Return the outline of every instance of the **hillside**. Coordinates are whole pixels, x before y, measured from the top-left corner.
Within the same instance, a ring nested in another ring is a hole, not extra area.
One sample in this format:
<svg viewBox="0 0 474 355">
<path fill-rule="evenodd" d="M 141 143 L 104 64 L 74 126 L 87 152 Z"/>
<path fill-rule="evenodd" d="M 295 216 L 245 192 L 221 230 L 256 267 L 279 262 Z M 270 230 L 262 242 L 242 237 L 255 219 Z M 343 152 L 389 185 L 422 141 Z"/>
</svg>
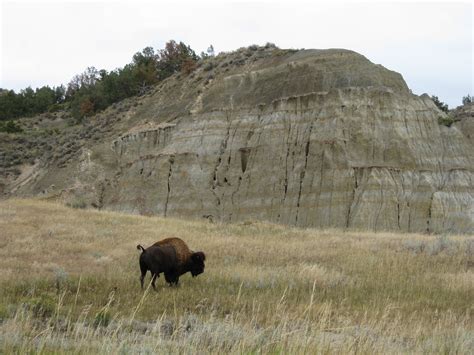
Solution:
<svg viewBox="0 0 474 355">
<path fill-rule="evenodd" d="M 474 349 L 474 332 L 472 295 L 474 291 L 474 238 L 465 236 L 441 237 L 411 234 L 345 232 L 337 230 L 306 230 L 259 222 L 215 224 L 204 221 L 186 221 L 169 218 L 135 216 L 113 212 L 75 209 L 44 201 L 9 199 L 0 203 L 0 353 L 179 353 L 188 352 L 211 353 L 345 353 L 472 353 Z M 170 236 L 180 236 L 194 249 L 203 250 L 207 256 L 205 273 L 195 278 L 184 274 L 179 288 L 168 288 L 162 278 L 158 279 L 158 292 L 140 290 L 137 243 L 147 245 Z"/>
<path fill-rule="evenodd" d="M 364 229 L 362 230 L 441 233 L 474 233 L 474 147 L 464 126 L 457 124 L 448 127 L 440 124 L 446 117 L 426 95 L 412 95 L 401 75 L 373 63 L 355 52 L 340 49 L 318 50 L 282 50 L 277 48 L 252 46 L 201 61 L 196 70 L 189 74 L 177 74 L 165 80 L 144 96 L 131 98 L 110 107 L 78 126 L 65 127 L 58 135 L 50 126 L 59 125 L 66 126 L 67 118 L 55 113 L 38 124 L 38 117 L 24 122 L 34 122 L 27 134 L 9 137 L 3 158 L 3 196 L 40 196 L 50 199 L 59 199 L 70 204 L 147 215 L 170 216 L 236 222 L 253 219 L 303 227 Z"/>
</svg>

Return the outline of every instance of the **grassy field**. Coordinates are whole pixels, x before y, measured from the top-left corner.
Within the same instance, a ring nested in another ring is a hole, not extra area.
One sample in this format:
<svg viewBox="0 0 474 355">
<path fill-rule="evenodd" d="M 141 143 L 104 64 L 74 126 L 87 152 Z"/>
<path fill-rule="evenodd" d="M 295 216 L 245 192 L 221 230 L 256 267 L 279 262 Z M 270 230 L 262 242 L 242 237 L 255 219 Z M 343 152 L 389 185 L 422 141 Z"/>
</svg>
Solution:
<svg viewBox="0 0 474 355">
<path fill-rule="evenodd" d="M 147 217 L 69 208 L 62 205 L 32 200 L 7 200 L 0 203 L 0 353 L 18 352 L 131 353 L 406 353 L 474 353 L 474 238 L 470 236 L 431 236 L 427 235 L 306 230 L 256 222 L 230 225 Z M 206 272 L 196 278 L 186 275 L 181 278 L 179 287 L 168 288 L 162 276 L 157 280 L 158 290 L 140 290 L 137 243 L 147 246 L 158 240 L 172 236 L 182 237 L 193 250 L 202 250 L 207 254 Z"/>
</svg>

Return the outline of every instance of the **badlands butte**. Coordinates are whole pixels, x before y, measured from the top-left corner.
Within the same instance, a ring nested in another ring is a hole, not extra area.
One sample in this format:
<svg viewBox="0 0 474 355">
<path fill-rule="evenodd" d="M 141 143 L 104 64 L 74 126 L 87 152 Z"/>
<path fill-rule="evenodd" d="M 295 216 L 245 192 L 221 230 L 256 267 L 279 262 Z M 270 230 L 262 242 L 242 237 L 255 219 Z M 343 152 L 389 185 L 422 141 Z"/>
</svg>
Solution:
<svg viewBox="0 0 474 355">
<path fill-rule="evenodd" d="M 180 72 L 162 82 L 145 95 L 121 101 L 79 125 L 67 125 L 68 115 L 61 112 L 23 120 L 25 132 L 35 132 L 3 142 L 5 151 L 30 147 L 29 163 L 20 158 L 15 166 L 3 169 L 1 184 L 3 196 L 39 196 L 49 199 L 59 199 L 74 206 L 123 211 L 137 214 L 209 219 L 228 222 L 261 220 L 301 227 L 331 228 L 439 233 L 474 233 L 474 184 L 473 107 L 465 106 L 453 113 L 455 122 L 449 127 L 441 123 L 448 116 L 438 109 L 428 95 L 414 96 L 400 74 L 373 63 L 358 53 L 341 49 L 317 50 L 286 50 L 253 46 L 200 61 L 197 69 L 189 75 Z M 30 137 L 52 131 L 50 141 L 36 145 Z"/>
</svg>

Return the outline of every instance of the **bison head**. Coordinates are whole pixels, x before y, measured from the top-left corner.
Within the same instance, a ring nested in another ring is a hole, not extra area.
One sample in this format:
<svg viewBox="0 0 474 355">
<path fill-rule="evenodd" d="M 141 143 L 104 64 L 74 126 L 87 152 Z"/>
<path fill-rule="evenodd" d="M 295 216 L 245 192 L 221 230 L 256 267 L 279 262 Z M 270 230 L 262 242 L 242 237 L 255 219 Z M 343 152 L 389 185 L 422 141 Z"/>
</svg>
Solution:
<svg viewBox="0 0 474 355">
<path fill-rule="evenodd" d="M 203 252 L 199 251 L 200 252 L 196 252 L 192 253 L 191 258 L 191 265 L 190 270 L 193 277 L 194 277 L 204 272 L 205 265 L 204 263 L 205 259 L 205 255 Z"/>
</svg>

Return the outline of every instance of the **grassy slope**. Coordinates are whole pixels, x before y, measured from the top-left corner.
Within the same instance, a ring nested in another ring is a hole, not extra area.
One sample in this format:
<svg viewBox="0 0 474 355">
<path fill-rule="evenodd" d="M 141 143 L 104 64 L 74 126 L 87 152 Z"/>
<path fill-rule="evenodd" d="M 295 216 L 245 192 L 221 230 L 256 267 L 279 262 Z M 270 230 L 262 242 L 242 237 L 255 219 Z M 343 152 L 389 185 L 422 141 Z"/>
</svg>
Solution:
<svg viewBox="0 0 474 355">
<path fill-rule="evenodd" d="M 60 205 L 31 200 L 7 200 L 0 204 L 0 352 L 37 350 L 91 352 L 144 351 L 175 352 L 190 351 L 219 352 L 248 352 L 261 350 L 267 352 L 339 351 L 344 352 L 453 352 L 468 353 L 474 351 L 474 237 L 446 237 L 305 230 L 260 223 L 227 225 L 72 209 Z M 182 276 L 180 288 L 168 288 L 160 277 L 158 292 L 140 291 L 137 244 L 149 245 L 156 240 L 177 235 L 187 241 L 191 248 L 205 251 L 208 258 L 205 273 L 194 279 L 189 275 Z"/>
</svg>

